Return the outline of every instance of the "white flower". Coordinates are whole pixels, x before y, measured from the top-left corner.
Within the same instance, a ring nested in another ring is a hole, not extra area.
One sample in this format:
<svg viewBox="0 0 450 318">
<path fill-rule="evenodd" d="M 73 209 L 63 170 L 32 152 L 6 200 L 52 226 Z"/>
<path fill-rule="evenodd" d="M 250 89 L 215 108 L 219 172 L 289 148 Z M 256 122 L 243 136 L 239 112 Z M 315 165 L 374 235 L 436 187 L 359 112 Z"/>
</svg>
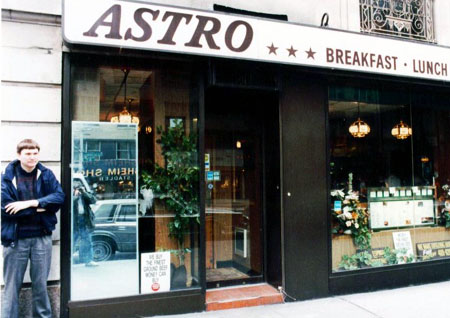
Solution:
<svg viewBox="0 0 450 318">
<path fill-rule="evenodd" d="M 351 227 L 352 222 L 351 221 L 347 221 L 346 224 L 347 227 Z"/>
<path fill-rule="evenodd" d="M 444 204 L 445 208 L 445 210 L 450 211 L 450 201 L 446 200 Z"/>
<path fill-rule="evenodd" d="M 347 196 L 345 196 L 345 199 L 348 200 L 357 200 L 359 199 L 359 195 L 358 192 L 349 191 Z"/>
<path fill-rule="evenodd" d="M 344 212 L 343 215 L 344 215 L 346 219 L 352 219 L 352 214 L 349 212 Z"/>
<path fill-rule="evenodd" d="M 331 196 L 337 196 L 344 197 L 345 195 L 344 191 L 342 190 L 337 189 L 332 191 L 331 192 Z"/>
<path fill-rule="evenodd" d="M 342 233 L 349 235 L 352 234 L 351 230 L 347 230 Z"/>
<path fill-rule="evenodd" d="M 352 209 L 352 208 L 348 206 L 345 206 L 343 209 L 343 213 L 347 213 L 353 210 Z"/>
<path fill-rule="evenodd" d="M 355 228 L 358 229 L 359 228 L 359 224 L 357 223 L 355 223 Z"/>
</svg>

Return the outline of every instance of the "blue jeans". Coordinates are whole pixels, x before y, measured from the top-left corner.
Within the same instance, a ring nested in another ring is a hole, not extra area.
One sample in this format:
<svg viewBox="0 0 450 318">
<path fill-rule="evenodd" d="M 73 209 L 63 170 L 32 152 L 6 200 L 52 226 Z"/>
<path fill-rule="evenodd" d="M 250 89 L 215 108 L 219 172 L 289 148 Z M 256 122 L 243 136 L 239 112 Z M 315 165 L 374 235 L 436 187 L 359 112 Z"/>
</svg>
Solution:
<svg viewBox="0 0 450 318">
<path fill-rule="evenodd" d="M 78 230 L 76 233 L 74 242 L 75 241 L 76 243 L 79 239 L 79 263 L 90 263 L 93 259 L 93 254 L 91 234 L 86 225 L 85 220 L 82 215 L 78 220 Z"/>
<path fill-rule="evenodd" d="M 2 318 L 18 318 L 19 300 L 19 294 L 23 281 L 25 270 L 30 259 L 30 274 L 32 285 L 32 314 L 34 318 L 52 318 L 52 313 L 49 298 L 47 291 L 47 280 L 50 270 L 51 265 L 52 243 L 52 237 L 49 235 L 47 236 L 19 239 L 17 243 L 14 247 L 3 247 L 3 272 L 5 285 L 2 303 Z"/>
</svg>

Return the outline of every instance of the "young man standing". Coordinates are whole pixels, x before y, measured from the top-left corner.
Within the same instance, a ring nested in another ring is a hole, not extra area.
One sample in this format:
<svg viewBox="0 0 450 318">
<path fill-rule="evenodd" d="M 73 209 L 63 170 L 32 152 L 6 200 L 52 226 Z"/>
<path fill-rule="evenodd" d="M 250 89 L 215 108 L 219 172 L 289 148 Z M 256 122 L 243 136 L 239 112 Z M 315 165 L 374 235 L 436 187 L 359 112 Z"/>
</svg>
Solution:
<svg viewBox="0 0 450 318">
<path fill-rule="evenodd" d="M 26 138 L 17 145 L 18 160 L 12 161 L 6 168 L 1 180 L 1 242 L 3 246 L 3 271 L 5 287 L 2 302 L 2 318 L 17 318 L 19 313 L 19 295 L 28 261 L 30 259 L 30 275 L 32 283 L 32 317 L 51 317 L 52 313 L 47 288 L 47 280 L 50 270 L 51 263 L 52 241 L 51 235 L 57 222 L 56 213 L 64 203 L 64 195 L 61 186 L 54 176 L 53 172 L 39 163 L 39 156 L 40 148 L 37 142 Z"/>
</svg>

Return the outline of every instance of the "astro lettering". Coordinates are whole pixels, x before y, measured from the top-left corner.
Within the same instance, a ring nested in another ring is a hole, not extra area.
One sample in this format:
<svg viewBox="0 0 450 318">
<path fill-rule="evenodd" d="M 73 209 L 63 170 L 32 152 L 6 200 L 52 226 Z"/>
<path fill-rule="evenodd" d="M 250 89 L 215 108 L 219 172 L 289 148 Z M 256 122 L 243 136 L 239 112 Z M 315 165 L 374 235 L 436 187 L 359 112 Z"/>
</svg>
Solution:
<svg viewBox="0 0 450 318">
<path fill-rule="evenodd" d="M 196 26 L 189 41 L 183 44 L 187 47 L 202 48 L 205 42 L 209 49 L 217 50 L 221 50 L 216 41 L 219 31 L 224 27 L 219 19 L 210 16 L 189 14 L 171 11 L 162 12 L 159 10 L 154 10 L 147 8 L 139 8 L 135 10 L 133 18 L 136 24 L 140 30 L 141 36 L 135 36 L 137 30 L 130 27 L 123 33 L 121 29 L 121 22 L 122 14 L 121 5 L 115 4 L 105 11 L 91 27 L 88 31 L 84 32 L 83 35 L 89 37 L 99 37 L 97 32 L 100 27 L 105 28 L 109 28 L 109 32 L 103 36 L 109 39 L 126 40 L 130 40 L 138 42 L 142 42 L 151 40 L 153 31 L 150 22 L 160 19 L 162 22 L 171 21 L 162 38 L 157 40 L 157 43 L 172 46 L 178 44 L 174 41 L 174 37 L 177 31 L 187 32 L 183 27 L 196 22 Z M 252 42 L 253 38 L 253 30 L 251 26 L 248 22 L 241 20 L 235 20 L 225 27 L 224 42 L 227 49 L 233 52 L 242 52 L 248 49 Z M 241 43 L 235 43 L 234 36 L 238 28 L 242 29 L 245 33 Z"/>
</svg>

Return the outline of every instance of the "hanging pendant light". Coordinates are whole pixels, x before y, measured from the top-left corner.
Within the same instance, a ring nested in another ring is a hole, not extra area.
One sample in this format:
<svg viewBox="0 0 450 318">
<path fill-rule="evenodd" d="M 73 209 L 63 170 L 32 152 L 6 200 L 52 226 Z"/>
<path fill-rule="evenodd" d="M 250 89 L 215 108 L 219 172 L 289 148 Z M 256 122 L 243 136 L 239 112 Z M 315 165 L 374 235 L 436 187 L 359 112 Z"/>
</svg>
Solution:
<svg viewBox="0 0 450 318">
<path fill-rule="evenodd" d="M 369 134 L 370 132 L 370 126 L 358 117 L 358 120 L 352 123 L 353 124 L 349 127 L 349 131 L 352 136 L 356 138 L 362 138 Z"/>
<path fill-rule="evenodd" d="M 124 104 L 123 109 L 118 115 L 111 117 L 111 122 L 118 123 L 132 123 L 139 124 L 139 117 L 135 116 L 132 115 L 128 110 L 131 106 L 133 99 L 131 98 L 128 99 L 128 109 L 127 108 L 127 79 L 129 72 L 128 68 L 123 70 L 124 74 Z"/>
<path fill-rule="evenodd" d="M 394 137 L 401 140 L 406 139 L 412 135 L 412 129 L 406 124 L 401 120 L 400 119 L 400 123 L 396 125 L 392 128 L 391 133 Z"/>
<path fill-rule="evenodd" d="M 111 118 L 111 122 L 122 123 L 132 123 L 139 124 L 139 119 L 137 116 L 133 116 L 128 110 L 126 106 L 125 104 L 124 107 L 122 111 L 117 115 L 119 116 L 114 116 Z M 133 99 L 129 99 L 128 102 L 129 102 L 129 106 L 128 108 L 130 108 L 131 104 Z"/>
<path fill-rule="evenodd" d="M 369 134 L 370 132 L 370 126 L 365 122 L 360 119 L 360 113 L 359 96 L 358 98 L 358 103 L 357 101 L 358 107 L 358 119 L 350 125 L 349 130 L 350 133 L 353 137 L 358 138 L 362 138 Z"/>
</svg>

